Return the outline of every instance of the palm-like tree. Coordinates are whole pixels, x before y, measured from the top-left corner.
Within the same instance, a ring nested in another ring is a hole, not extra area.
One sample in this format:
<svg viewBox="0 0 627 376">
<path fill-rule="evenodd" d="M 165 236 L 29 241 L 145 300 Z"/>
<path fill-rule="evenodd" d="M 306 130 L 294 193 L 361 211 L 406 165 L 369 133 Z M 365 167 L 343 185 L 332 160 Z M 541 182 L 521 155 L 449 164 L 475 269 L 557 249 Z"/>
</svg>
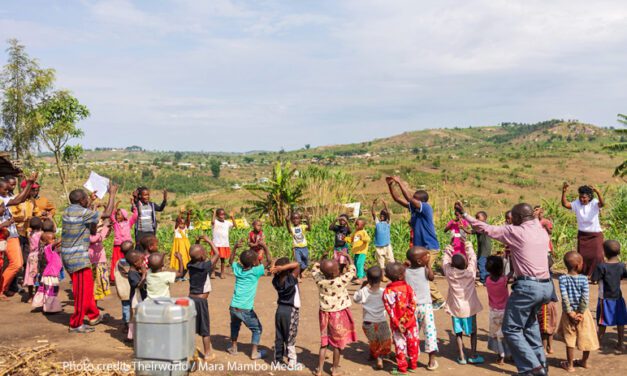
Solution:
<svg viewBox="0 0 627 376">
<path fill-rule="evenodd" d="M 247 202 L 253 206 L 252 212 L 258 215 L 268 215 L 270 224 L 274 226 L 279 226 L 284 224 L 288 214 L 289 210 L 294 208 L 301 200 L 303 193 L 303 184 L 302 180 L 298 178 L 296 169 L 292 169 L 289 162 L 284 165 L 278 161 L 273 170 L 272 177 L 269 181 L 265 182 L 246 185 L 245 188 L 258 198 Z"/>
<path fill-rule="evenodd" d="M 614 176 L 623 177 L 627 176 L 627 160 L 625 160 L 618 166 L 617 166 L 614 172 Z M 618 151 L 622 151 L 627 149 L 627 142 L 621 140 L 621 141 L 617 143 L 606 146 L 606 148 L 611 150 Z M 623 126 L 627 125 L 627 115 L 622 114 L 618 114 L 618 122 L 622 124 Z M 627 135 L 627 129 L 620 129 L 615 132 L 622 135 Z"/>
</svg>

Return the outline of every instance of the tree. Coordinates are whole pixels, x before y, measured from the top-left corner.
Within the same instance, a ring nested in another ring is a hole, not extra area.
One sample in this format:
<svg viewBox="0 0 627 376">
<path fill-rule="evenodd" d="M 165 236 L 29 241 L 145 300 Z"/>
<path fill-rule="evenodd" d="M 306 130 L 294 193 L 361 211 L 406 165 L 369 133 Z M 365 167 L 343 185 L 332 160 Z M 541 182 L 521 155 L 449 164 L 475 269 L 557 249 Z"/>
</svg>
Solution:
<svg viewBox="0 0 627 376">
<path fill-rule="evenodd" d="M 289 209 L 293 209 L 300 201 L 303 195 L 303 191 L 304 185 L 302 179 L 298 179 L 296 175 L 296 169 L 292 169 L 289 161 L 285 166 L 281 162 L 277 162 L 273 170 L 272 177 L 269 181 L 262 183 L 257 183 L 244 186 L 258 199 L 247 201 L 253 206 L 252 212 L 258 215 L 268 215 L 270 224 L 274 226 L 280 226 L 284 224 L 288 214 Z"/>
<path fill-rule="evenodd" d="M 27 54 L 24 47 L 15 39 L 10 39 L 7 50 L 8 60 L 0 76 L 0 89 L 4 92 L 1 105 L 2 115 L 1 139 L 7 149 L 11 151 L 14 157 L 18 159 L 30 156 L 32 148 L 37 144 L 37 140 L 40 134 L 40 128 L 33 115 L 41 101 L 45 98 L 52 89 L 55 73 L 53 69 L 41 69 L 38 62 Z"/>
<path fill-rule="evenodd" d="M 614 131 L 622 135 L 619 142 L 611 145 L 607 145 L 606 148 L 615 151 L 623 151 L 627 149 L 627 142 L 624 141 L 624 134 L 627 134 L 627 129 L 619 129 Z M 618 166 L 617 166 L 614 172 L 614 176 L 617 176 L 622 178 L 627 175 L 627 160 L 625 160 Z M 627 115 L 621 114 L 617 114 L 618 118 L 617 121 L 623 125 L 623 126 L 627 126 Z"/>
<path fill-rule="evenodd" d="M 210 162 L 210 169 L 213 177 L 217 179 L 219 178 L 221 170 L 221 163 L 220 161 L 216 159 L 212 159 Z"/>
<path fill-rule="evenodd" d="M 305 144 L 305 149 L 308 150 L 310 149 L 311 145 L 309 144 Z"/>
<path fill-rule="evenodd" d="M 78 159 L 82 153 L 82 148 L 80 145 L 74 146 L 67 145 L 70 140 L 75 138 L 79 138 L 83 136 L 83 131 L 75 124 L 89 116 L 89 110 L 67 91 L 58 91 L 40 104 L 32 116 L 39 129 L 41 130 L 40 135 L 41 140 L 54 155 L 61 182 L 67 197 L 68 191 L 67 186 L 68 178 L 67 173 L 69 169 Z"/>
<path fill-rule="evenodd" d="M 182 161 L 180 160 L 183 158 L 183 154 L 179 151 L 178 151 L 174 153 L 174 158 L 176 162 Z"/>
</svg>

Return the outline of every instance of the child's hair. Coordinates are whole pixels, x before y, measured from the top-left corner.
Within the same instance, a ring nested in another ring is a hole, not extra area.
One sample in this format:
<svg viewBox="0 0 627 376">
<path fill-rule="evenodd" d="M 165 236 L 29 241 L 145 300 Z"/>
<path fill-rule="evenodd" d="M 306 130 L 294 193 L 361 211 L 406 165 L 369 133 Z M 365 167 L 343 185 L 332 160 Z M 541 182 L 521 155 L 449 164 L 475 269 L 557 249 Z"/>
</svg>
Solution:
<svg viewBox="0 0 627 376">
<path fill-rule="evenodd" d="M 143 251 L 148 251 L 151 245 L 158 241 L 157 237 L 155 235 L 149 234 L 151 235 L 146 235 L 141 238 L 140 241 L 140 246 Z"/>
<path fill-rule="evenodd" d="M 383 209 L 380 212 L 380 216 L 384 217 L 384 221 L 387 221 L 389 218 L 389 214 L 387 210 Z"/>
<path fill-rule="evenodd" d="M 320 269 L 326 279 L 332 279 L 336 277 L 335 272 L 340 270 L 339 269 L 339 265 L 337 261 L 333 259 L 329 260 L 330 259 L 325 259 L 320 262 Z"/>
<path fill-rule="evenodd" d="M 621 246 L 619 242 L 615 240 L 607 240 L 603 243 L 604 253 L 606 258 L 608 259 L 619 256 L 621 251 Z"/>
<path fill-rule="evenodd" d="M 255 219 L 254 221 L 253 219 L 252 226 L 253 226 L 257 224 L 261 224 L 261 220 L 257 219 Z"/>
<path fill-rule="evenodd" d="M 348 215 L 343 213 L 344 214 L 340 214 L 339 217 L 339 218 L 343 218 L 347 221 L 349 220 L 349 216 Z"/>
<path fill-rule="evenodd" d="M 367 279 L 369 284 L 371 285 L 375 284 L 380 283 L 382 279 L 383 273 L 382 269 L 378 266 L 372 266 L 374 267 L 370 267 L 367 271 Z"/>
<path fill-rule="evenodd" d="M 487 212 L 483 211 L 478 211 L 475 216 L 476 217 L 482 216 L 483 217 L 487 219 L 488 217 Z"/>
<path fill-rule="evenodd" d="M 274 265 L 276 266 L 280 266 L 289 264 L 290 260 L 286 257 L 283 257 L 276 260 Z M 280 273 L 277 274 L 280 276 L 286 275 L 292 271 L 288 270 L 285 270 Z"/>
<path fill-rule="evenodd" d="M 594 196 L 594 194 L 592 189 L 590 186 L 584 185 L 585 186 L 580 186 L 578 189 L 578 194 L 581 195 L 585 195 L 589 197 L 591 200 Z"/>
<path fill-rule="evenodd" d="M 151 253 L 148 257 L 148 265 L 152 272 L 155 273 L 160 271 L 163 267 L 163 262 L 164 258 L 163 254 L 162 254 L 158 252 L 154 252 L 156 253 Z"/>
<path fill-rule="evenodd" d="M 410 263 L 412 267 L 418 267 L 420 258 L 428 251 L 425 247 L 415 246 L 411 248 L 406 252 L 406 257 L 407 259 Z"/>
<path fill-rule="evenodd" d="M 458 254 L 453 255 L 451 261 L 452 265 L 456 268 L 461 270 L 465 270 L 467 267 L 467 261 L 466 257 L 462 254 L 460 253 L 456 253 Z"/>
<path fill-rule="evenodd" d="M 125 241 L 121 243 L 123 244 L 120 245 L 120 249 L 123 254 L 127 254 L 130 251 L 134 249 L 134 245 L 132 241 L 128 240 Z"/>
<path fill-rule="evenodd" d="M 56 232 L 56 227 L 54 221 L 53 221 L 50 219 L 44 219 L 42 222 L 42 227 L 41 227 L 44 232 Z"/>
<path fill-rule="evenodd" d="M 486 265 L 486 269 L 492 276 L 499 277 L 503 275 L 504 271 L 504 265 L 502 257 L 496 256 L 490 256 L 487 258 Z"/>
<path fill-rule="evenodd" d="M 141 186 L 137 188 L 137 194 L 141 196 L 145 191 L 149 191 L 149 189 L 145 186 Z"/>
<path fill-rule="evenodd" d="M 423 190 L 417 190 L 416 192 L 415 190 L 414 197 L 415 197 L 422 202 L 428 202 L 429 198 L 427 191 Z"/>
<path fill-rule="evenodd" d="M 129 265 L 134 266 L 137 262 L 137 261 L 143 257 L 142 253 L 136 250 L 132 250 L 128 252 L 127 252 L 125 256 L 125 258 Z"/>
<path fill-rule="evenodd" d="M 244 268 L 248 268 L 252 267 L 255 261 L 258 257 L 258 254 L 254 251 L 249 249 L 245 251 L 240 254 L 240 262 Z"/>
<path fill-rule="evenodd" d="M 29 227 L 34 231 L 38 231 L 42 229 L 43 224 L 42 220 L 38 217 L 32 217 L 29 222 Z"/>
<path fill-rule="evenodd" d="M 569 272 L 574 271 L 578 268 L 581 264 L 583 260 L 581 255 L 578 252 L 574 251 L 569 251 L 564 255 L 563 260 L 563 261 Z"/>
<path fill-rule="evenodd" d="M 218 215 L 222 212 L 226 213 L 224 209 L 223 208 L 220 208 L 216 209 L 216 215 Z"/>
<path fill-rule="evenodd" d="M 202 260 L 202 256 L 206 253 L 206 251 L 201 244 L 195 244 L 190 247 L 189 255 L 190 254 L 191 261 L 198 261 Z"/>
<path fill-rule="evenodd" d="M 180 215 L 178 215 L 175 220 L 175 226 L 178 227 L 179 223 L 184 223 L 184 218 Z"/>
<path fill-rule="evenodd" d="M 397 281 L 402 280 L 404 273 L 405 269 L 402 263 L 394 262 L 392 263 L 388 263 L 385 268 L 385 273 L 386 277 L 392 281 Z"/>
</svg>

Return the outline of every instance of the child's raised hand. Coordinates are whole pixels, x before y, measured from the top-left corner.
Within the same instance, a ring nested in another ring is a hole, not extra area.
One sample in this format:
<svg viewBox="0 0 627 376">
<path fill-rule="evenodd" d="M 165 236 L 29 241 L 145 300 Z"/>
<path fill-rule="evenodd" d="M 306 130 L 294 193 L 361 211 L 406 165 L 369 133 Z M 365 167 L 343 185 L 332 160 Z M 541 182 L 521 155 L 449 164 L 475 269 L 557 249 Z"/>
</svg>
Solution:
<svg viewBox="0 0 627 376">
<path fill-rule="evenodd" d="M 361 287 L 362 288 L 363 288 L 369 285 L 369 283 L 367 279 L 363 281 Z"/>
<path fill-rule="evenodd" d="M 167 200 L 167 197 L 168 193 L 167 189 L 164 189 L 163 192 L 163 200 Z"/>
<path fill-rule="evenodd" d="M 243 239 L 239 239 L 236 243 L 236 247 L 238 247 L 238 248 L 242 246 L 244 244 L 245 240 L 242 238 Z"/>
<path fill-rule="evenodd" d="M 567 182 L 563 182 L 562 190 L 565 191 L 568 189 L 569 185 L 569 183 Z"/>
</svg>

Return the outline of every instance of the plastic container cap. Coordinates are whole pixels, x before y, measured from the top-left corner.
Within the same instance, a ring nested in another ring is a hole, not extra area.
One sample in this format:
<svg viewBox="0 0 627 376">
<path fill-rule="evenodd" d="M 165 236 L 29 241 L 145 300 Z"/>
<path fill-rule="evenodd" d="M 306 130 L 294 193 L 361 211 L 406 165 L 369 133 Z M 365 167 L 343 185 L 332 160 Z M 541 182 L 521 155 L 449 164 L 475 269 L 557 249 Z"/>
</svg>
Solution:
<svg viewBox="0 0 627 376">
<path fill-rule="evenodd" d="M 178 299 L 175 301 L 175 305 L 184 306 L 186 307 L 189 306 L 189 300 L 187 299 Z"/>
</svg>

